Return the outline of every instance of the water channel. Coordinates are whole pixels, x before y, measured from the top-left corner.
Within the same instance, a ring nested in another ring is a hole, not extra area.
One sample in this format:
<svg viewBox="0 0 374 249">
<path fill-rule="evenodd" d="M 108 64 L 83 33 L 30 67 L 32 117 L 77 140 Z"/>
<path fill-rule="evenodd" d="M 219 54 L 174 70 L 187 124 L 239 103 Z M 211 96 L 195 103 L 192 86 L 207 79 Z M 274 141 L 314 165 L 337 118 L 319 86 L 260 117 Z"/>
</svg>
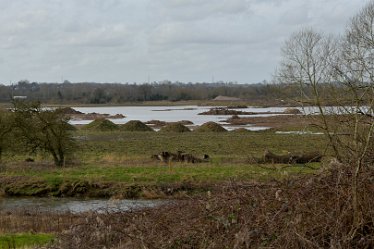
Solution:
<svg viewBox="0 0 374 249">
<path fill-rule="evenodd" d="M 0 198 L 0 211 L 11 212 L 21 210 L 49 212 L 64 212 L 79 213 L 91 211 L 102 213 L 111 212 L 120 212 L 144 208 L 152 208 L 167 203 L 165 200 L 125 200 L 90 199 L 68 198 L 38 198 L 29 197 L 25 198 Z"/>
</svg>

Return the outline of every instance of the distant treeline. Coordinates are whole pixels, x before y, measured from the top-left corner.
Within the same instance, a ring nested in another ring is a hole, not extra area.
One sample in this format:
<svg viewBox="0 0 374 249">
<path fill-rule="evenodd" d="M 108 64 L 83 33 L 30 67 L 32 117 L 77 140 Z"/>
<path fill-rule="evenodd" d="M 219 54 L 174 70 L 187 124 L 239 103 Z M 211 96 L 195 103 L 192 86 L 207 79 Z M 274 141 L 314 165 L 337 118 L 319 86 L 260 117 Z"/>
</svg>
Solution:
<svg viewBox="0 0 374 249">
<path fill-rule="evenodd" d="M 293 99 L 298 99 L 300 96 L 300 90 L 298 84 L 264 84 L 266 83 L 252 84 L 216 83 L 182 83 L 178 82 L 174 83 L 168 81 L 142 84 L 98 83 L 71 83 L 67 81 L 63 83 L 44 83 L 30 82 L 26 80 L 22 80 L 15 84 L 11 85 L 0 85 L 0 102 L 10 102 L 14 96 L 27 96 L 27 100 L 38 100 L 44 103 L 54 103 L 67 104 L 71 103 L 94 104 L 116 104 L 132 102 L 155 101 L 164 101 L 211 100 L 220 95 L 240 98 L 246 101 L 253 102 L 264 102 L 277 103 L 288 102 Z"/>
</svg>

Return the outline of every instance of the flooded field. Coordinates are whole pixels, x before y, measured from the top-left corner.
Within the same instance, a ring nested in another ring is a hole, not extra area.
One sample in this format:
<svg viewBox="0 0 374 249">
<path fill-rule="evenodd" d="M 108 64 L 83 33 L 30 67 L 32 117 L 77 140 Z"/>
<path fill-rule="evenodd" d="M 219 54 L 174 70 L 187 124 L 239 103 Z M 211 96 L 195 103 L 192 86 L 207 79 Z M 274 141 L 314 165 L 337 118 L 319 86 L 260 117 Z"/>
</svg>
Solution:
<svg viewBox="0 0 374 249">
<path fill-rule="evenodd" d="M 226 129 L 231 130 L 244 127 L 249 130 L 263 130 L 268 128 L 266 127 L 255 127 L 250 125 L 240 126 L 230 126 L 223 121 L 230 117 L 229 115 L 197 115 L 200 113 L 207 111 L 214 107 L 210 106 L 117 106 L 113 107 L 72 107 L 76 110 L 85 113 L 95 113 L 115 115 L 116 114 L 121 114 L 127 117 L 120 119 L 111 119 L 114 123 L 121 124 L 125 123 L 131 120 L 139 120 L 143 122 L 154 120 L 159 120 L 169 122 L 175 122 L 183 120 L 188 120 L 194 123 L 194 125 L 199 125 L 211 121 L 218 122 L 223 125 Z M 257 112 L 262 114 L 249 115 L 252 117 L 257 117 L 272 116 L 275 114 L 266 114 L 266 112 L 272 113 L 275 112 L 283 112 L 287 107 L 269 107 L 265 108 L 249 107 L 242 109 L 232 109 L 234 110 L 250 112 Z M 72 120 L 71 124 L 87 124 L 91 122 L 91 120 Z"/>
</svg>

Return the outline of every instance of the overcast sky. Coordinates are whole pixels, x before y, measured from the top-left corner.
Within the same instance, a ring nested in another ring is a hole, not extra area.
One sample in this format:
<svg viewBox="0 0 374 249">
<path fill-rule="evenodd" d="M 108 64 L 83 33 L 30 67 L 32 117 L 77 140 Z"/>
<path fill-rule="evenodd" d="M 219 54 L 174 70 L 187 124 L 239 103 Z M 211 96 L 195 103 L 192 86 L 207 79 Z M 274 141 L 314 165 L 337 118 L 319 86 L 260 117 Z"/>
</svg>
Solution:
<svg viewBox="0 0 374 249">
<path fill-rule="evenodd" d="M 280 48 L 283 41 L 289 37 L 291 33 L 303 27 L 314 27 L 319 30 L 336 34 L 343 32 L 349 19 L 363 7 L 369 0 L 170 0 L 0 0 L 0 83 L 7 84 L 23 79 L 41 82 L 60 82 L 65 79 L 74 82 L 92 81 L 99 82 L 141 82 L 166 80 L 188 82 L 211 82 L 214 76 L 215 81 L 236 81 L 240 83 L 254 83 L 270 79 L 280 59 Z"/>
</svg>

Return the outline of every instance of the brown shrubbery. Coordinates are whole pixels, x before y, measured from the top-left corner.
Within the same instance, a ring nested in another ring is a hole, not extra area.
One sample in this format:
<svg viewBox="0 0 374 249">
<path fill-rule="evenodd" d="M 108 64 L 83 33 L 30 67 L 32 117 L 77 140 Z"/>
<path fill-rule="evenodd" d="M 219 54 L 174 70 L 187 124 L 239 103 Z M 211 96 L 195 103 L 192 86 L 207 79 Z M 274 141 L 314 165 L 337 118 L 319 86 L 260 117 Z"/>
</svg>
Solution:
<svg viewBox="0 0 374 249">
<path fill-rule="evenodd" d="M 59 237 L 59 243 L 54 248 L 132 248 L 373 248 L 374 244 L 374 181 L 374 172 L 363 172 L 360 176 L 359 205 L 361 216 L 361 224 L 357 226 L 353 224 L 352 200 L 350 184 L 352 179 L 352 173 L 350 168 L 336 162 L 331 168 L 316 176 L 285 180 L 281 182 L 271 182 L 264 184 L 232 183 L 221 186 L 212 192 L 200 197 L 177 202 L 158 208 L 127 213 L 109 214 L 89 214 L 84 222 L 73 226 Z"/>
</svg>

